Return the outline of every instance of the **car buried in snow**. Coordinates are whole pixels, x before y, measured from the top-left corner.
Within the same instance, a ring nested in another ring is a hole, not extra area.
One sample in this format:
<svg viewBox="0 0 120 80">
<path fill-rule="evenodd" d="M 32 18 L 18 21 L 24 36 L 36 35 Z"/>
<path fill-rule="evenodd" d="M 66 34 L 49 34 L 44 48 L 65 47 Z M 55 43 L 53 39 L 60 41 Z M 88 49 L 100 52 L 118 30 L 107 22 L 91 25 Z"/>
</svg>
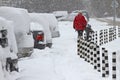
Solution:
<svg viewBox="0 0 120 80">
<path fill-rule="evenodd" d="M 55 11 L 51 12 L 53 13 L 58 21 L 64 21 L 68 15 L 68 11 Z"/>
<path fill-rule="evenodd" d="M 50 34 L 52 34 L 49 27 L 49 24 L 45 17 L 40 15 L 41 14 L 35 13 L 29 13 L 31 20 L 31 22 L 34 22 L 39 24 L 42 25 L 42 26 L 44 30 L 45 44 L 45 46 L 51 48 L 52 46 L 52 35 Z M 40 25 L 40 27 L 41 27 L 41 26 Z"/>
<path fill-rule="evenodd" d="M 54 14 L 50 13 L 39 13 L 40 16 L 43 16 L 46 20 L 47 23 L 48 21 L 50 31 L 51 31 L 52 38 L 55 38 L 60 37 L 59 27 L 58 26 L 58 22 Z"/>
<path fill-rule="evenodd" d="M 0 16 L 3 17 L 8 20 L 13 21 L 14 27 L 15 36 L 17 44 L 18 52 L 18 54 L 17 54 L 19 58 L 29 56 L 32 54 L 33 50 L 34 43 L 33 36 L 30 30 L 30 18 L 27 10 L 25 9 L 20 8 L 8 7 L 0 7 Z"/>
<path fill-rule="evenodd" d="M 9 72 L 7 73 L 14 71 L 18 71 L 18 61 L 17 52 L 18 54 L 17 43 L 15 38 L 14 27 L 13 22 L 5 19 L 1 17 L 0 18 L 0 60 L 1 62 L 0 67 L 2 64 L 2 67 L 3 71 L 7 71 L 3 73 L 4 75 L 3 77 L 7 75 L 5 74 L 4 73 Z"/>
<path fill-rule="evenodd" d="M 34 44 L 34 48 L 43 49 L 46 47 L 46 38 L 45 33 L 43 27 L 43 26 L 36 22 L 31 22 L 30 30 L 31 30 L 33 34 Z"/>
</svg>

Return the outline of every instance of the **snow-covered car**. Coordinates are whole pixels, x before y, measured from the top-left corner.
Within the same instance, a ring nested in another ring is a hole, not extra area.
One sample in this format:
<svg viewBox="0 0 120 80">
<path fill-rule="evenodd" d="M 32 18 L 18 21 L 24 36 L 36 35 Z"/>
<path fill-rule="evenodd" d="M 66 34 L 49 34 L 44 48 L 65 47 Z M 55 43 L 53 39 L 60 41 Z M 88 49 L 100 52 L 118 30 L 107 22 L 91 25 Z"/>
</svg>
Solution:
<svg viewBox="0 0 120 80">
<path fill-rule="evenodd" d="M 50 30 L 51 32 L 52 38 L 60 37 L 59 27 L 58 26 L 58 22 L 54 14 L 50 13 L 39 13 L 40 16 L 45 16 L 43 17 L 47 20 L 45 21 L 48 21 Z"/>
<path fill-rule="evenodd" d="M 3 72 L 2 74 L 5 76 L 1 76 L 3 75 L 0 76 L 0 80 L 2 80 L 4 79 L 1 79 L 1 77 L 4 78 L 9 74 L 9 71 L 10 72 L 14 71 L 18 71 L 18 62 L 17 64 L 18 60 L 17 53 L 18 53 L 17 44 L 15 37 L 14 28 L 13 22 L 7 20 L 1 17 L 0 18 L 0 67 L 2 67 L 0 70 L 0 75 L 1 73 L 2 70 Z M 6 73 L 5 72 L 8 72 L 8 73 L 8 74 L 4 74 Z"/>
<path fill-rule="evenodd" d="M 31 22 L 30 30 L 31 30 L 33 34 L 34 44 L 34 48 L 43 49 L 46 47 L 46 38 L 44 33 L 45 33 L 42 25 L 36 22 Z"/>
<path fill-rule="evenodd" d="M 18 56 L 19 58 L 21 57 L 30 56 L 32 54 L 34 45 L 34 42 L 32 33 L 30 31 L 30 18 L 27 10 L 25 9 L 20 8 L 8 7 L 0 7 L 0 16 L 3 17 L 8 20 L 13 21 L 14 25 L 14 30 L 17 43 L 18 52 Z"/>
<path fill-rule="evenodd" d="M 47 47 L 51 48 L 52 46 L 52 35 L 50 34 L 52 34 L 50 30 L 49 23 L 45 17 L 40 15 L 41 14 L 35 13 L 29 13 L 31 20 L 31 22 L 36 22 L 43 26 L 43 27 L 45 34 L 44 32 L 46 39 L 46 47 Z"/>
<path fill-rule="evenodd" d="M 68 11 L 53 11 L 53 13 L 57 19 L 58 21 L 62 21 L 65 20 L 68 15 Z"/>
<path fill-rule="evenodd" d="M 82 13 L 86 18 L 88 22 L 89 20 L 89 16 L 87 11 L 85 10 L 77 10 L 73 11 L 70 13 L 69 14 L 66 19 L 66 20 L 71 21 L 73 21 L 76 15 L 80 12 L 82 12 Z"/>
</svg>

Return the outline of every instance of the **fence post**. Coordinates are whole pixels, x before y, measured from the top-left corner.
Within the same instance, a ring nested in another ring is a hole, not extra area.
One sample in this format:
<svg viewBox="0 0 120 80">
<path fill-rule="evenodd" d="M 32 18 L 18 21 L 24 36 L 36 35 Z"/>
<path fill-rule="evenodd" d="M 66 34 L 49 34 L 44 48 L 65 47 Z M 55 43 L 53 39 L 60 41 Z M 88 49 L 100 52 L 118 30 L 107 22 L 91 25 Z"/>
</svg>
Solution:
<svg viewBox="0 0 120 80">
<path fill-rule="evenodd" d="M 112 28 L 109 28 L 109 42 L 113 41 L 112 40 L 112 34 L 113 36 L 112 32 Z"/>
<path fill-rule="evenodd" d="M 103 43 L 103 30 L 100 30 L 99 37 L 99 45 L 102 45 Z"/>
<path fill-rule="evenodd" d="M 90 42 L 87 42 L 87 62 L 90 62 L 90 50 L 91 52 L 90 48 L 90 44 L 89 46 Z"/>
<path fill-rule="evenodd" d="M 77 41 L 77 54 L 80 55 L 80 38 L 78 36 Z"/>
<path fill-rule="evenodd" d="M 108 32 L 106 28 L 104 31 L 104 44 L 108 43 Z"/>
<path fill-rule="evenodd" d="M 113 40 L 117 39 L 116 38 L 116 27 L 113 27 Z"/>
<path fill-rule="evenodd" d="M 97 71 L 100 72 L 101 72 L 101 67 L 100 62 L 101 64 L 100 59 L 100 48 L 97 44 Z"/>
<path fill-rule="evenodd" d="M 118 37 L 120 37 L 120 27 L 118 25 Z"/>
<path fill-rule="evenodd" d="M 102 48 L 102 77 L 108 77 L 109 75 L 109 70 L 108 57 L 108 51 L 104 49 L 106 48 Z"/>
<path fill-rule="evenodd" d="M 90 42 L 90 47 L 89 45 L 90 49 L 90 63 L 93 64 L 94 56 L 94 52 L 93 54 L 94 50 L 93 52 L 94 47 L 94 43 L 92 42 Z"/>
<path fill-rule="evenodd" d="M 95 38 L 94 43 L 98 44 L 98 36 L 97 38 L 98 35 L 96 30 L 95 32 Z"/>
<path fill-rule="evenodd" d="M 85 57 L 84 56 L 85 60 L 86 62 L 87 60 L 87 41 L 84 41 L 84 48 L 85 52 L 84 50 L 85 55 L 84 53 Z"/>
<path fill-rule="evenodd" d="M 113 52 L 112 55 L 112 80 L 116 80 L 116 52 Z"/>
<path fill-rule="evenodd" d="M 79 49 L 80 53 L 79 54 L 81 59 L 82 57 L 82 39 L 80 37 L 80 48 Z"/>
</svg>

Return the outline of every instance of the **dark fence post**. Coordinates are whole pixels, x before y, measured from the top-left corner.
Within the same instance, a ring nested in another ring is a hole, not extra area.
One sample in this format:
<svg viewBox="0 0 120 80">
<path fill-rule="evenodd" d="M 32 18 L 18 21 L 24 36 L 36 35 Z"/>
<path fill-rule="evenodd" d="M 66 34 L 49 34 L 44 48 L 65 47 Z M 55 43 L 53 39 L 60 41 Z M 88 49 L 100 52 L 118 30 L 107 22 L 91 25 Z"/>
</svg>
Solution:
<svg viewBox="0 0 120 80">
<path fill-rule="evenodd" d="M 104 49 L 106 48 L 102 48 L 102 77 L 108 77 L 109 75 L 109 69 L 108 56 L 108 51 Z"/>
<path fill-rule="evenodd" d="M 113 52 L 112 55 L 112 80 L 116 80 L 116 52 Z"/>
</svg>

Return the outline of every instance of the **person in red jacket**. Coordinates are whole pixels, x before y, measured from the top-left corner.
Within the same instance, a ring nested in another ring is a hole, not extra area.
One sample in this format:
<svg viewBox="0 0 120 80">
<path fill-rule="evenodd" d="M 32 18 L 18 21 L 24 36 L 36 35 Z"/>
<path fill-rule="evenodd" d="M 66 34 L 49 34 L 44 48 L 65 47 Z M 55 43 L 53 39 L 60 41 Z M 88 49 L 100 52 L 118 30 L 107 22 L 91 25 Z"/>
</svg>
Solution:
<svg viewBox="0 0 120 80">
<path fill-rule="evenodd" d="M 79 12 L 77 16 L 75 16 L 73 23 L 73 27 L 78 33 L 78 37 L 84 36 L 83 35 L 83 31 L 85 30 L 87 23 L 86 19 L 85 18 L 82 14 L 80 11 L 80 14 Z"/>
</svg>

